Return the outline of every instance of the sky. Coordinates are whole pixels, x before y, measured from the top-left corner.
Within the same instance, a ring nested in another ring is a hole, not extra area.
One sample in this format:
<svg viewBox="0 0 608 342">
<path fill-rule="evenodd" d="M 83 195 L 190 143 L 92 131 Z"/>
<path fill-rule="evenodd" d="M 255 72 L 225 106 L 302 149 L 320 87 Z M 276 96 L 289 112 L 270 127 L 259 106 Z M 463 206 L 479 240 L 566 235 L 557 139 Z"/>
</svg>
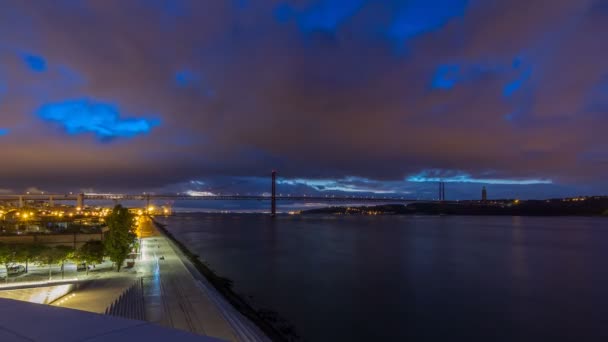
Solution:
<svg viewBox="0 0 608 342">
<path fill-rule="evenodd" d="M 537 198 L 608 194 L 608 33 L 608 0 L 200 0 L 0 0 L 0 193 L 35 191 L 237 193 L 263 194 L 270 190 L 270 170 L 279 170 L 279 193 L 371 195 L 436 199 L 439 179 L 446 181 L 446 199 L 479 198 L 482 186 L 487 186 L 489 198 Z"/>
</svg>

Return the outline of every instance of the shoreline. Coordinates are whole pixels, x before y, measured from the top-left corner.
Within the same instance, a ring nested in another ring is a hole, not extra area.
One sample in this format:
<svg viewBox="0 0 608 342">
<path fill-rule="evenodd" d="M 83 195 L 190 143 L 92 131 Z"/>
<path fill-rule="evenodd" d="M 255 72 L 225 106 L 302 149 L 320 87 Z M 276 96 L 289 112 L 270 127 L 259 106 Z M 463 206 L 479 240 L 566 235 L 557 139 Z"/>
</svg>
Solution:
<svg viewBox="0 0 608 342">
<path fill-rule="evenodd" d="M 253 307 L 239 295 L 232 290 L 232 281 L 217 274 L 204 263 L 200 260 L 198 255 L 193 253 L 166 228 L 166 225 L 161 223 L 150 217 L 155 227 L 178 248 L 182 255 L 187 259 L 203 278 L 205 278 L 222 297 L 238 312 L 247 318 L 271 340 L 277 342 L 298 341 L 299 337 L 291 327 L 285 331 L 281 331 L 270 322 L 263 318 L 259 311 Z"/>
</svg>

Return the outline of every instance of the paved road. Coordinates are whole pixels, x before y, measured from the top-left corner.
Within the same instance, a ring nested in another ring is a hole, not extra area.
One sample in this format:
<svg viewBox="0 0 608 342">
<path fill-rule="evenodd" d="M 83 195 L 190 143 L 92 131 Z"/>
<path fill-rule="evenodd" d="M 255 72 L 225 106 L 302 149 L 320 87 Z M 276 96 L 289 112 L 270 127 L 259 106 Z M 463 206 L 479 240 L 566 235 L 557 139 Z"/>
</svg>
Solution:
<svg viewBox="0 0 608 342">
<path fill-rule="evenodd" d="M 101 313 L 125 290 L 141 277 L 144 285 L 144 300 L 146 320 L 164 326 L 191 332 L 196 334 L 216 337 L 228 341 L 240 341 L 231 325 L 206 292 L 201 290 L 199 282 L 195 279 L 172 247 L 169 240 L 160 234 L 149 218 L 141 218 L 137 232 L 140 237 L 142 249 L 141 260 L 136 261 L 136 266 L 94 281 L 89 285 L 74 292 L 75 296 L 69 296 L 53 305 L 81 310 Z M 164 260 L 159 259 L 164 256 Z"/>
<path fill-rule="evenodd" d="M 164 326 L 180 329 L 203 335 L 218 337 L 231 341 L 238 341 L 232 328 L 208 297 L 201 291 L 192 275 L 186 268 L 165 237 L 159 235 L 151 221 L 146 218 L 140 223 L 143 231 L 142 256 L 144 260 L 156 260 L 158 265 L 152 265 L 151 275 L 144 278 L 144 289 L 146 308 L 146 317 Z M 158 259 L 164 256 L 164 260 Z"/>
</svg>

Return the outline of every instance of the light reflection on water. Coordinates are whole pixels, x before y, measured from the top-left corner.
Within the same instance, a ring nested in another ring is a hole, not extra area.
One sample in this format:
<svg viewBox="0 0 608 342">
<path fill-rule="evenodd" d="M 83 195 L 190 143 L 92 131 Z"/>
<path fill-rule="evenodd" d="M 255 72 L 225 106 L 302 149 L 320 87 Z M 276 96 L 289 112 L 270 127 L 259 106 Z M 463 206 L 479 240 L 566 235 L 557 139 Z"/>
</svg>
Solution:
<svg viewBox="0 0 608 342">
<path fill-rule="evenodd" d="M 311 341 L 350 341 L 457 340 L 469 339 L 499 341 L 530 340 L 590 340 L 608 336 L 606 321 L 608 317 L 608 274 L 605 270 L 605 262 L 608 258 L 608 220 L 601 218 L 470 217 L 392 216 L 360 217 L 280 217 L 274 220 L 262 215 L 233 215 L 186 214 L 166 219 L 170 230 L 221 274 L 234 280 L 237 292 L 254 297 L 254 302 L 261 307 L 274 309 L 293 323 L 304 338 Z"/>
</svg>

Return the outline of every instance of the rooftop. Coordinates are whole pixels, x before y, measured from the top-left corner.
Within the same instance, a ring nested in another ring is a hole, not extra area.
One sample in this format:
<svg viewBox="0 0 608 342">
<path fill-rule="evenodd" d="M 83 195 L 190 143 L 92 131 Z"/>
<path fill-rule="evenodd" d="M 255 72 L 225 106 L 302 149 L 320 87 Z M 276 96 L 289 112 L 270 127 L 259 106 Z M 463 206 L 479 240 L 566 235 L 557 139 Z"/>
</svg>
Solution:
<svg viewBox="0 0 608 342">
<path fill-rule="evenodd" d="M 165 328 L 147 322 L 132 320 L 75 310 L 6 299 L 0 299 L 0 341 L 7 342 L 53 342 L 57 341 L 66 342 L 95 342 L 99 341 L 126 342 L 138 341 L 155 342 L 167 341 L 192 342 L 213 342 L 222 340 L 209 337 L 196 335 L 187 332 Z"/>
</svg>

